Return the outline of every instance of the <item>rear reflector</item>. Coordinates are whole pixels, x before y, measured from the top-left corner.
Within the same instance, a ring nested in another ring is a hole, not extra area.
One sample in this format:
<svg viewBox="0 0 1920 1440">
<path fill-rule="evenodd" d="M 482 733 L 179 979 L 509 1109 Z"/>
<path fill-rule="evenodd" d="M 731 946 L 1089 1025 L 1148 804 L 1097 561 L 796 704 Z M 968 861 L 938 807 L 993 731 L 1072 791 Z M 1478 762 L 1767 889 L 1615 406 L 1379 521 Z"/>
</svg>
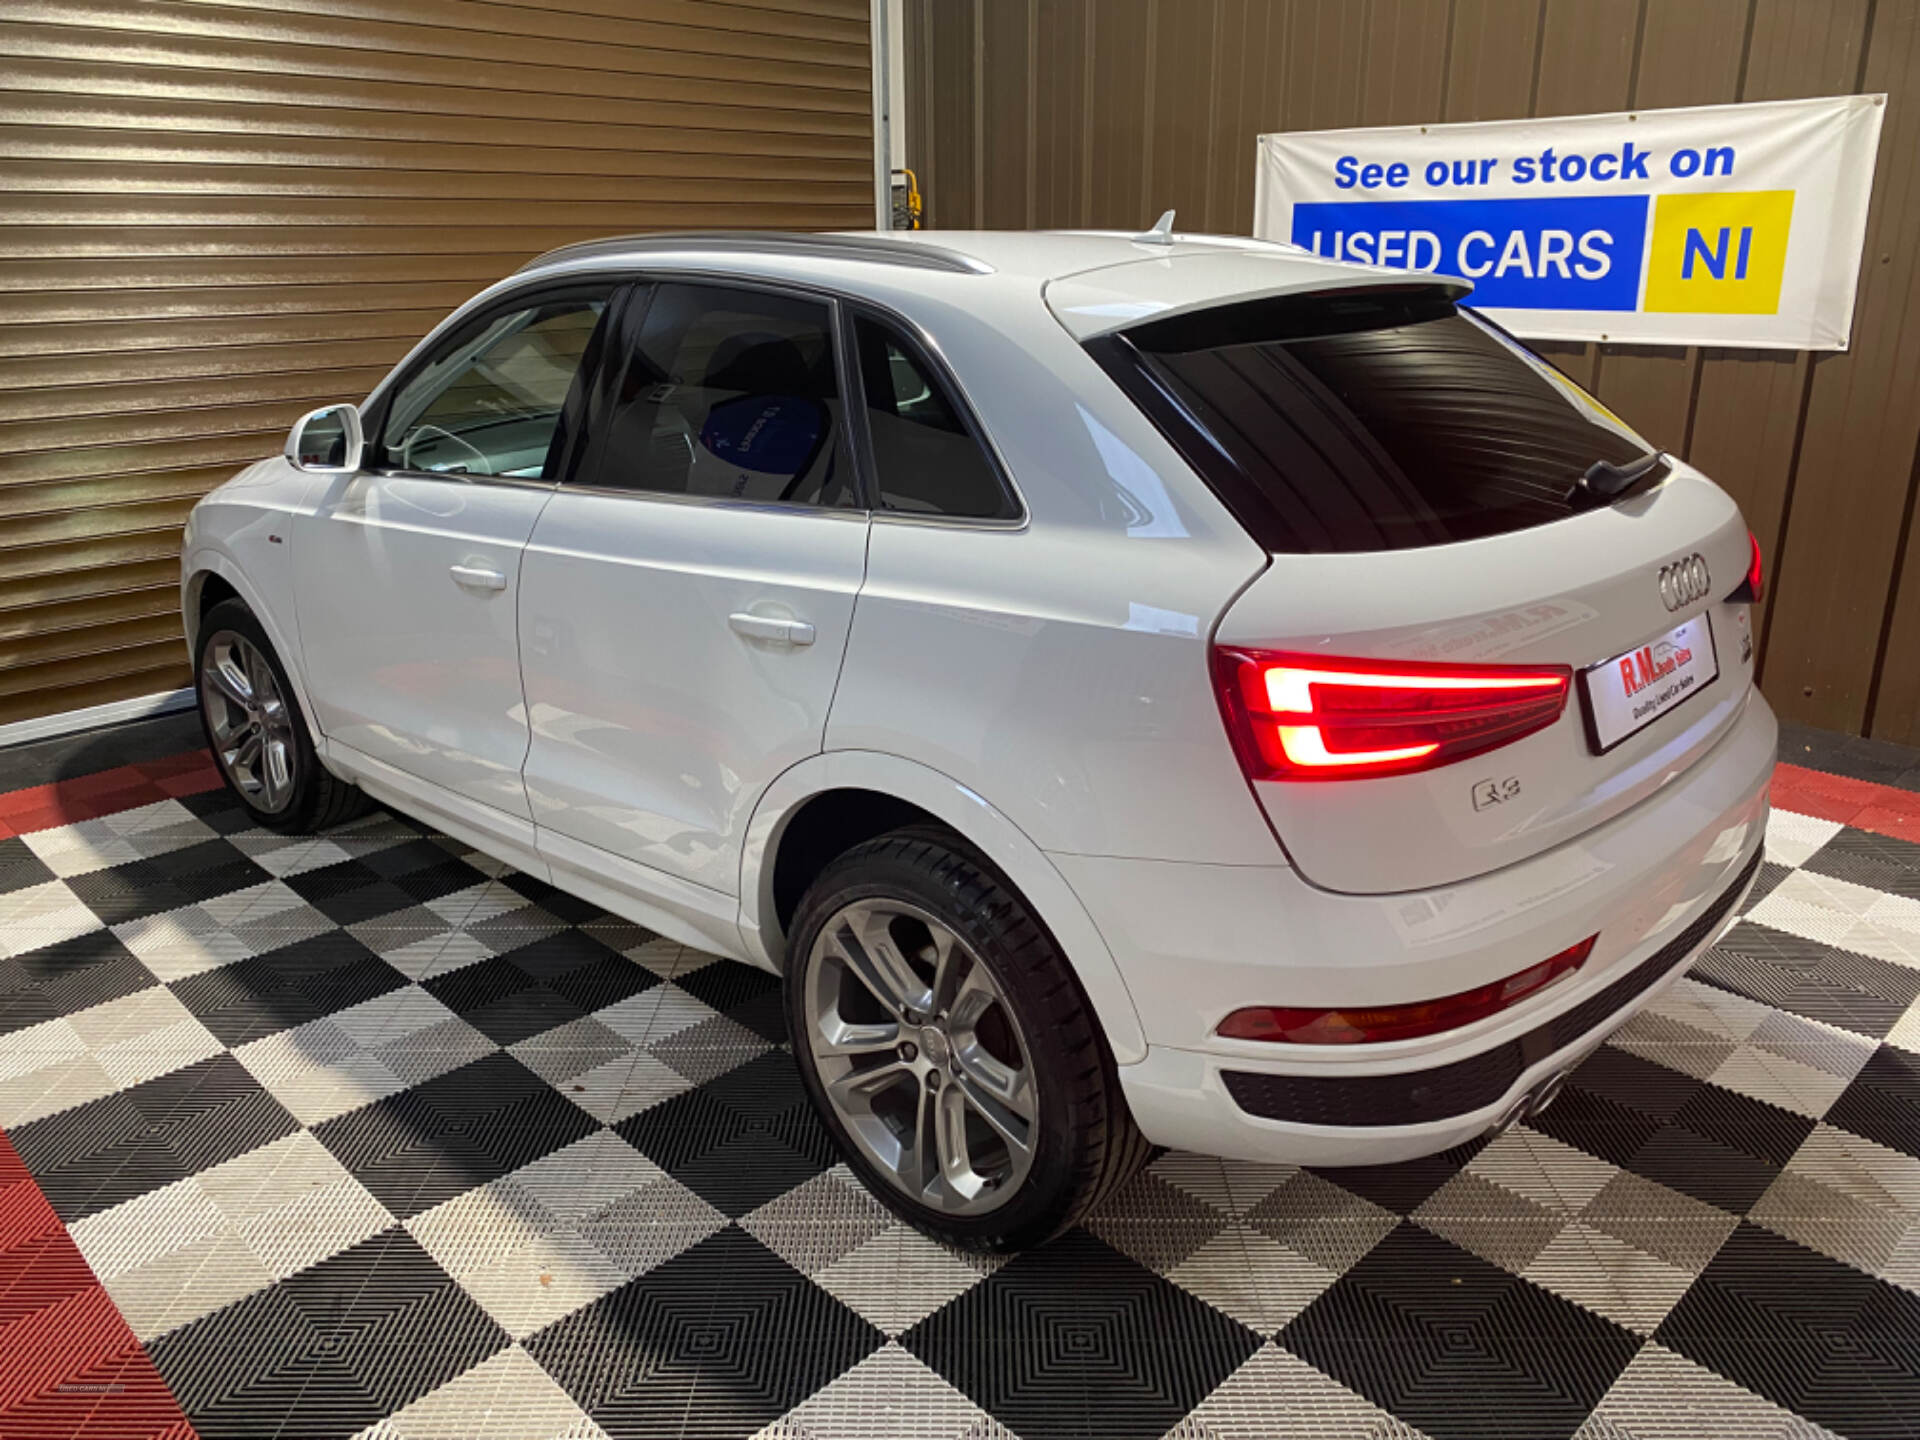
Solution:
<svg viewBox="0 0 1920 1440">
<path fill-rule="evenodd" d="M 1470 666 L 1341 660 L 1221 646 L 1214 651 L 1218 690 L 1229 730 L 1249 778 L 1275 780 L 1355 778 L 1430 769 L 1507 744 L 1554 723 L 1566 706 L 1571 680 L 1570 667 Z"/>
<path fill-rule="evenodd" d="M 1756 535 L 1751 530 L 1749 534 L 1750 548 L 1750 563 L 1745 577 L 1751 603 L 1758 603 L 1764 596 L 1764 577 L 1762 551 Z"/>
<path fill-rule="evenodd" d="M 1397 1006 L 1339 1009 L 1252 1007 L 1231 1012 L 1216 1030 L 1224 1038 L 1298 1044 L 1365 1044 L 1410 1039 L 1462 1027 L 1512 1006 L 1579 968 L 1587 959 L 1597 939 L 1597 934 L 1508 978 L 1436 1000 Z"/>
</svg>

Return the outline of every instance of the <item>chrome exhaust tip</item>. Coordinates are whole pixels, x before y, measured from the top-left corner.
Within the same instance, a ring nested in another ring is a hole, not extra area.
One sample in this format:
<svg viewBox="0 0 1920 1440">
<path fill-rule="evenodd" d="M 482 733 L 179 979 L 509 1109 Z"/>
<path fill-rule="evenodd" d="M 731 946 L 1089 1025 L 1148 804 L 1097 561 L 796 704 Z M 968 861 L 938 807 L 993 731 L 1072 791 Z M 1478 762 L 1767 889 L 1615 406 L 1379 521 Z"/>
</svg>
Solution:
<svg viewBox="0 0 1920 1440">
<path fill-rule="evenodd" d="M 1560 1096 L 1569 1072 L 1561 1070 L 1517 1098 L 1486 1132 L 1489 1138 L 1496 1138 L 1520 1123 L 1540 1114 Z"/>
<path fill-rule="evenodd" d="M 1569 1072 L 1563 1071 L 1550 1077 L 1532 1092 L 1531 1103 L 1527 1112 L 1529 1118 L 1541 1114 L 1559 1097 L 1563 1090 Z"/>
<path fill-rule="evenodd" d="M 1530 1113 L 1531 1091 L 1517 1098 L 1486 1132 L 1488 1139 L 1498 1138 L 1518 1124 Z"/>
</svg>

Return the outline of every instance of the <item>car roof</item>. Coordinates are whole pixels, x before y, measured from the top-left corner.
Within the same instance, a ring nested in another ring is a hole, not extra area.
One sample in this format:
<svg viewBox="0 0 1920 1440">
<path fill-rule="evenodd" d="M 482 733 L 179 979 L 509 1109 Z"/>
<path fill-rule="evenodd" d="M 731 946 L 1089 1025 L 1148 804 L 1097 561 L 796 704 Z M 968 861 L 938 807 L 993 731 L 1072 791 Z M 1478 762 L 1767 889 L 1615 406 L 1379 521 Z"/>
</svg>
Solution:
<svg viewBox="0 0 1920 1440">
<path fill-rule="evenodd" d="M 1037 290 L 1066 330 L 1083 340 L 1144 320 L 1237 300 L 1409 281 L 1406 271 L 1325 260 L 1299 247 L 1245 237 L 1163 232 L 1138 235 L 1116 231 L 928 231 L 904 232 L 670 232 L 609 238 L 564 247 L 529 262 L 518 274 L 666 261 L 678 266 L 705 260 L 747 273 L 794 275 L 818 268 L 819 278 L 841 288 L 857 289 L 861 273 L 897 282 L 901 268 L 971 277 L 972 283 Z M 1471 288 L 1463 282 L 1446 282 L 1459 295 Z"/>
</svg>

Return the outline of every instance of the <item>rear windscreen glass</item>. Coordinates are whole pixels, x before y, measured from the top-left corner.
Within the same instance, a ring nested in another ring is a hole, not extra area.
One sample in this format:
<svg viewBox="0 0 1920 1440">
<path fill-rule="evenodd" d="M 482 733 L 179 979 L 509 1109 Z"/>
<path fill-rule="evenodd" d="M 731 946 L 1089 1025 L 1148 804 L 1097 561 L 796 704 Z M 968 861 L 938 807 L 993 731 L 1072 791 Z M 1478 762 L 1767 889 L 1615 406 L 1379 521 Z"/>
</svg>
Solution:
<svg viewBox="0 0 1920 1440">
<path fill-rule="evenodd" d="M 1558 371 L 1436 289 L 1398 288 L 1286 297 L 1222 306 L 1145 324 L 1089 342 L 1093 354 L 1186 457 L 1259 543 L 1273 552 L 1349 552 L 1425 546 L 1511 532 L 1565 518 L 1591 501 L 1569 493 L 1594 462 L 1624 465 L 1648 454 L 1646 443 Z"/>
</svg>

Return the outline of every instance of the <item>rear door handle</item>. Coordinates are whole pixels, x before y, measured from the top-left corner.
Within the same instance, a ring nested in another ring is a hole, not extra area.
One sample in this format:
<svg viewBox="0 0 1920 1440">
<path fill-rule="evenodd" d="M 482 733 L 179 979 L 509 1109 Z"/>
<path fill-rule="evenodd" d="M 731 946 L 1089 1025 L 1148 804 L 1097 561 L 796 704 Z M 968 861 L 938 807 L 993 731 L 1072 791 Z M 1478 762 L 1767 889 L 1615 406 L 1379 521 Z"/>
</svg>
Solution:
<svg viewBox="0 0 1920 1440">
<path fill-rule="evenodd" d="M 730 627 L 737 633 L 748 638 L 785 643 L 794 646 L 806 646 L 814 643 L 816 633 L 813 625 L 804 621 L 763 616 L 745 612 L 736 612 L 729 616 Z"/>
<path fill-rule="evenodd" d="M 458 584 L 469 588 L 493 591 L 505 590 L 508 580 L 504 573 L 482 566 L 456 564 L 450 567 L 449 573 Z"/>
</svg>

